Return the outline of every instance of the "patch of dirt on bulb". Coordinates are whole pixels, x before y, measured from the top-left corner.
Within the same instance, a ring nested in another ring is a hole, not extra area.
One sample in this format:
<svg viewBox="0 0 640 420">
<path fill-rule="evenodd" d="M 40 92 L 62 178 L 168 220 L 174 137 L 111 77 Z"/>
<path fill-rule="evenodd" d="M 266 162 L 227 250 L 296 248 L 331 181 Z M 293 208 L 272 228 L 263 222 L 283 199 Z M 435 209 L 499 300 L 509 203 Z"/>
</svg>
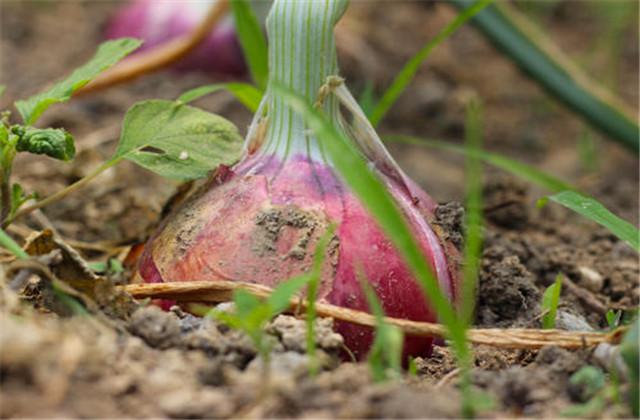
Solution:
<svg viewBox="0 0 640 420">
<path fill-rule="evenodd" d="M 253 249 L 260 256 L 279 252 L 278 242 L 284 236 L 291 238 L 293 243 L 290 249 L 283 258 L 289 257 L 298 260 L 302 260 L 306 257 L 308 248 L 314 234 L 321 236 L 328 226 L 327 219 L 311 211 L 306 211 L 292 205 L 293 206 L 271 206 L 263 210 L 256 216 L 255 223 L 259 228 L 254 238 L 255 244 Z"/>
</svg>

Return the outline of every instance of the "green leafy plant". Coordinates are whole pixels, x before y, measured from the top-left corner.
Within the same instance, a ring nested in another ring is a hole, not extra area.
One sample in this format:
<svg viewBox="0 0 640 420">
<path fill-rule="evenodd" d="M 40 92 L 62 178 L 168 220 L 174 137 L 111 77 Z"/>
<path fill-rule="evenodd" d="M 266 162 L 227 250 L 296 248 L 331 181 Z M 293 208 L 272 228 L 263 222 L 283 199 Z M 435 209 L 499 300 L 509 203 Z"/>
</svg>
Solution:
<svg viewBox="0 0 640 420">
<path fill-rule="evenodd" d="M 85 186 L 103 172 L 126 159 L 134 162 L 166 178 L 184 180 L 201 178 L 220 165 L 231 165 L 237 161 L 241 153 L 242 139 L 235 125 L 223 118 L 200 109 L 186 105 L 185 101 L 150 100 L 140 102 L 131 107 L 125 116 L 119 144 L 113 156 L 83 178 L 52 195 L 25 208 L 8 217 L 7 222 L 36 209 L 43 207 L 61 199 Z M 197 94 L 191 93 L 186 99 L 194 99 Z"/>
<path fill-rule="evenodd" d="M 557 310 L 560 296 L 563 278 L 563 274 L 558 274 L 553 284 L 546 288 L 543 294 L 541 306 L 544 314 L 542 318 L 542 327 L 545 329 L 550 329 L 555 328 Z"/>
<path fill-rule="evenodd" d="M 233 296 L 234 312 L 227 312 L 214 308 L 207 315 L 220 321 L 235 329 L 241 330 L 249 336 L 263 361 L 263 375 L 268 378 L 270 366 L 270 342 L 265 339 L 264 329 L 268 321 L 284 311 L 289 307 L 291 298 L 311 281 L 313 275 L 307 274 L 282 282 L 273 291 L 267 299 L 263 300 L 242 289 L 236 291 Z"/>
<path fill-rule="evenodd" d="M 89 62 L 74 71 L 70 76 L 55 84 L 50 89 L 24 100 L 19 100 L 14 104 L 23 120 L 23 124 L 13 124 L 9 122 L 10 112 L 4 112 L 0 121 L 0 222 L 6 226 L 13 218 L 21 206 L 35 196 L 25 194 L 21 186 L 10 182 L 13 165 L 16 154 L 22 152 L 45 155 L 63 161 L 71 161 L 75 155 L 74 139 L 64 128 L 37 128 L 33 126 L 44 112 L 53 104 L 69 100 L 76 91 L 88 83 L 99 74 L 129 54 L 141 44 L 139 40 L 124 38 L 103 43 Z"/>
</svg>

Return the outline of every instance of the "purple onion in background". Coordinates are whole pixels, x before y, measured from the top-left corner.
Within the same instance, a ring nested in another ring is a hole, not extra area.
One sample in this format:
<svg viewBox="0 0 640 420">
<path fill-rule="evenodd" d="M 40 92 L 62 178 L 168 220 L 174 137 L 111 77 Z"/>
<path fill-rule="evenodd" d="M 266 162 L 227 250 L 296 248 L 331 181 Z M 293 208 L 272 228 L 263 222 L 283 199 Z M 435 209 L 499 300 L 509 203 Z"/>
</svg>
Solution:
<svg viewBox="0 0 640 420">
<path fill-rule="evenodd" d="M 134 0 L 118 10 L 109 22 L 106 32 L 106 38 L 111 39 L 126 37 L 133 37 L 143 39 L 144 43 L 139 51 L 143 51 L 186 34 L 193 30 L 204 18 L 211 6 L 216 0 L 193 1 L 161 0 Z M 235 33 L 232 16 L 228 15 L 216 26 L 204 41 L 185 57 L 175 64 L 174 68 L 186 71 L 200 71 L 231 76 L 241 76 L 245 74 L 246 68 L 241 47 Z"/>
</svg>

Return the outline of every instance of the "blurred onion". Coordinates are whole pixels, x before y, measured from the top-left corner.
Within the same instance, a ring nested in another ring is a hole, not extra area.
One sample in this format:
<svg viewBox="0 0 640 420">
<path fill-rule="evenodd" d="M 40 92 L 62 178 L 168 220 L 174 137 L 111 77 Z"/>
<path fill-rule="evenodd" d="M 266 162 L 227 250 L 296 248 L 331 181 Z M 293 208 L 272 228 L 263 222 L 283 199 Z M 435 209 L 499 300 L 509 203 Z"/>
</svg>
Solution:
<svg viewBox="0 0 640 420">
<path fill-rule="evenodd" d="M 109 23 L 106 32 L 106 38 L 111 39 L 126 37 L 142 38 L 145 42 L 139 51 L 143 51 L 191 32 L 204 18 L 211 6 L 217 0 L 186 1 L 163 0 L 134 0 L 118 10 Z M 236 36 L 232 16 L 230 15 L 219 22 L 206 39 L 185 57 L 180 60 L 174 67 L 181 70 L 194 70 L 233 76 L 239 76 L 245 74 L 246 69 L 240 44 Z"/>
</svg>

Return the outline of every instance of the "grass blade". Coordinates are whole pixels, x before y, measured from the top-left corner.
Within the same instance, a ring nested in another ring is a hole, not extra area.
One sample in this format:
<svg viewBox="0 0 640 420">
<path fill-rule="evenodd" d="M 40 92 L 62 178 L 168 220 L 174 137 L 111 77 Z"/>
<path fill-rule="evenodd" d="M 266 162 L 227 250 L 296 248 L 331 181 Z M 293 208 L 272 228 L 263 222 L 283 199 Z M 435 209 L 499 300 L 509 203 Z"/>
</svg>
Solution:
<svg viewBox="0 0 640 420">
<path fill-rule="evenodd" d="M 247 0 L 231 0 L 231 8 L 233 13 L 235 24 L 235 28 L 247 62 L 251 76 L 254 81 L 261 90 L 265 89 L 268 78 L 268 62 L 267 43 L 261 27 Z"/>
<path fill-rule="evenodd" d="M 271 317 L 274 317 L 281 313 L 289 307 L 291 298 L 312 280 L 310 275 L 301 275 L 287 280 L 279 284 L 272 292 L 267 301 L 268 304 L 271 309 Z"/>
<path fill-rule="evenodd" d="M 430 54 L 433 49 L 452 34 L 468 20 L 479 12 L 494 0 L 479 0 L 470 7 L 461 13 L 439 33 L 432 39 L 415 55 L 409 60 L 397 75 L 391 85 L 385 92 L 371 114 L 370 121 L 375 128 L 399 97 L 403 93 L 414 77 L 420 66 Z"/>
<path fill-rule="evenodd" d="M 499 154 L 492 153 L 479 149 L 469 149 L 459 145 L 447 142 L 435 140 L 422 139 L 406 136 L 391 136 L 385 138 L 385 142 L 397 142 L 428 147 L 445 150 L 464 155 L 468 157 L 474 156 L 495 167 L 506 171 L 522 179 L 537 185 L 551 192 L 555 193 L 567 190 L 577 190 L 573 186 L 565 182 L 531 166 L 509 158 Z"/>
<path fill-rule="evenodd" d="M 546 289 L 543 295 L 542 302 L 542 308 L 543 312 L 546 312 L 542 319 L 542 325 L 543 329 L 551 329 L 555 328 L 557 310 L 560 296 L 563 277 L 562 273 L 556 276 L 555 282 Z"/>
<path fill-rule="evenodd" d="M 28 259 L 29 255 L 2 229 L 0 229 L 0 245 L 9 251 L 13 254 L 19 259 Z"/>
<path fill-rule="evenodd" d="M 482 247 L 482 163 L 477 153 L 472 153 L 481 150 L 482 137 L 481 114 L 481 104 L 474 99 L 468 104 L 466 112 L 466 150 L 473 152 L 466 155 L 465 179 L 466 201 L 464 260 L 463 277 L 461 297 L 461 318 L 465 325 L 471 325 L 474 313 L 476 288 Z"/>
<path fill-rule="evenodd" d="M 207 95 L 223 90 L 230 92 L 233 96 L 251 111 L 255 113 L 257 110 L 263 95 L 261 91 L 254 86 L 246 83 L 233 82 L 231 83 L 224 83 L 212 84 L 198 87 L 185 92 L 178 97 L 177 101 L 186 104 L 201 98 Z"/>
<path fill-rule="evenodd" d="M 491 5 L 474 17 L 473 22 L 492 42 L 531 77 L 544 87 L 547 91 L 560 100 L 596 128 L 637 153 L 639 149 L 639 129 L 637 120 L 612 94 L 598 86 L 573 65 L 560 51 L 538 34 L 533 34 L 515 13 L 508 11 L 504 5 Z M 470 0 L 448 0 L 464 11 L 472 4 Z"/>
<path fill-rule="evenodd" d="M 595 199 L 579 193 L 574 187 L 567 183 L 543 172 L 533 167 L 498 154 L 491 153 L 478 149 L 472 149 L 441 141 L 419 139 L 407 136 L 392 136 L 384 139 L 388 141 L 416 145 L 420 145 L 450 151 L 468 156 L 474 155 L 485 162 L 555 193 L 555 194 L 546 198 L 564 206 L 605 227 L 617 237 L 627 243 L 635 250 L 640 252 L 640 234 L 637 228 L 630 223 L 613 214 Z M 541 203 L 547 202 L 544 198 Z"/>
<path fill-rule="evenodd" d="M 315 324 L 317 313 L 315 304 L 321 279 L 322 270 L 322 266 L 324 262 L 327 248 L 335 233 L 336 226 L 331 224 L 318 242 L 314 253 L 313 266 L 312 270 L 309 275 L 309 279 L 307 291 L 307 299 L 308 303 L 306 313 L 306 348 L 307 354 L 310 360 L 310 375 L 313 376 L 317 373 L 319 365 L 316 356 L 316 347 Z"/>
<path fill-rule="evenodd" d="M 385 315 L 382 305 L 372 286 L 361 276 L 357 275 L 360 286 L 365 295 L 370 312 L 375 316 L 376 322 L 375 337 L 368 356 L 368 362 L 374 381 L 378 382 L 400 376 L 401 372 L 403 341 L 404 337 L 402 331 L 397 327 L 389 324 L 384 320 Z"/>
<path fill-rule="evenodd" d="M 466 352 L 466 341 L 463 329 L 459 323 L 454 309 L 442 292 L 425 258 L 404 219 L 393 198 L 356 150 L 350 145 L 350 141 L 333 126 L 323 114 L 316 110 L 303 98 L 285 87 L 274 83 L 273 88 L 276 93 L 281 95 L 294 110 L 302 115 L 310 128 L 323 143 L 326 151 L 331 157 L 336 169 L 343 179 L 370 212 L 404 258 L 422 287 L 426 297 L 438 315 L 440 319 L 447 327 L 451 338 L 459 351 Z"/>
<path fill-rule="evenodd" d="M 604 227 L 621 240 L 625 242 L 638 252 L 640 252 L 640 233 L 637 228 L 630 223 L 620 218 L 607 209 L 605 206 L 595 199 L 581 194 L 574 191 L 562 191 L 562 192 L 546 197 L 551 200 L 568 208 L 590 220 L 594 221 Z M 544 198 L 541 204 L 545 202 Z"/>
</svg>

